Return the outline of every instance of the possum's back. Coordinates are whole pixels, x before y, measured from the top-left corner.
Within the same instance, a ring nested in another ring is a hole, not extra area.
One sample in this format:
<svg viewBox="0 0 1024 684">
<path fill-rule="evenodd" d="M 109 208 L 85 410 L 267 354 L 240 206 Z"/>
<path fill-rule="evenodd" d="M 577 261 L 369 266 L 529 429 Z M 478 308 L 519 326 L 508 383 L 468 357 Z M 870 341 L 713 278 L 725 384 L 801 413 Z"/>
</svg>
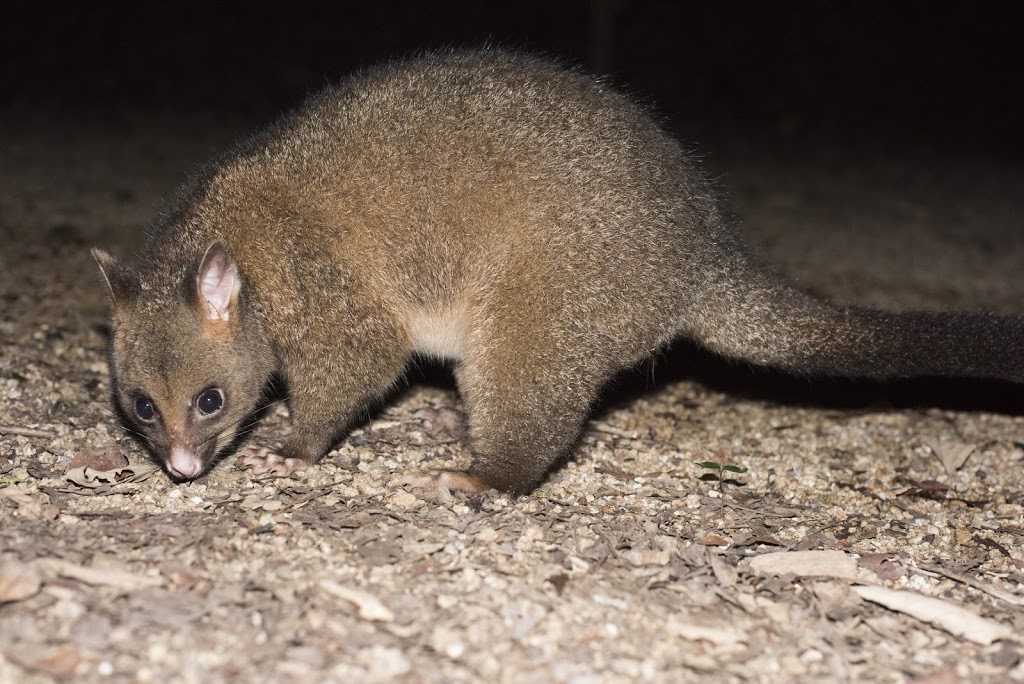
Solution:
<svg viewBox="0 0 1024 684">
<path fill-rule="evenodd" d="M 648 223 L 658 223 L 679 197 L 707 195 L 705 185 L 681 149 L 640 106 L 591 77 L 535 57 L 512 52 L 489 50 L 440 53 L 371 69 L 321 93 L 285 121 L 268 143 L 270 157 L 277 157 L 292 174 L 306 182 L 315 177 L 349 210 L 357 200 L 389 217 L 413 219 L 448 210 L 467 219 L 477 213 L 476 206 L 502 209 L 501 226 L 485 221 L 472 229 L 513 230 L 517 215 L 543 230 L 554 222 L 569 230 L 605 226 L 625 229 L 638 237 Z M 619 218 L 629 218 L 629 225 L 614 225 Z M 442 228 L 436 219 L 430 228 Z"/>
<path fill-rule="evenodd" d="M 396 259 L 408 255 L 408 268 L 445 263 L 471 255 L 477 260 L 518 254 L 535 262 L 554 254 L 560 268 L 584 280 L 625 269 L 634 281 L 640 272 L 670 274 L 713 245 L 697 244 L 721 229 L 711 194 L 689 158 L 648 113 L 628 98 L 588 76 L 535 57 L 501 50 L 441 53 L 375 68 L 319 95 L 284 124 L 270 144 L 271 154 L 279 157 L 299 184 L 318 177 L 317 191 L 331 198 L 340 221 L 353 220 L 343 227 L 376 244 L 402 244 Z M 349 241 L 344 248 L 349 254 L 355 245 Z"/>
<path fill-rule="evenodd" d="M 443 52 L 372 68 L 322 92 L 222 163 L 201 200 L 207 218 L 192 223 L 193 246 L 223 237 L 243 267 L 274 290 L 297 277 L 292 256 L 323 250 L 343 274 L 336 278 L 358 281 L 395 305 L 450 306 L 471 291 L 477 296 L 497 298 L 499 289 L 531 282 L 524 297 L 561 299 L 559 315 L 573 327 L 599 327 L 606 336 L 640 338 L 643 345 L 657 344 L 680 325 L 664 312 L 683 309 L 702 279 L 734 250 L 718 218 L 714 199 L 690 159 L 642 107 L 595 79 L 543 59 L 501 50 Z"/>
</svg>

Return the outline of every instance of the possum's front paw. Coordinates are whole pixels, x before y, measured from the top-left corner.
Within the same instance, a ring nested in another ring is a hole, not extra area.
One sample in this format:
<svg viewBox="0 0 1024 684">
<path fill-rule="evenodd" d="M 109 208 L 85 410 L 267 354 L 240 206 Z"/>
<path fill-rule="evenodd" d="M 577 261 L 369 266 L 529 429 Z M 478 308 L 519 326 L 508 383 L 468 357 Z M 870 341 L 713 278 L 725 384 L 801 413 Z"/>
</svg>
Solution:
<svg viewBox="0 0 1024 684">
<path fill-rule="evenodd" d="M 461 471 L 441 470 L 428 475 L 406 476 L 399 481 L 401 485 L 406 486 L 414 493 L 420 496 L 437 497 L 442 490 L 449 491 L 459 491 L 471 494 L 481 493 L 492 488 L 480 478 Z"/>
<path fill-rule="evenodd" d="M 236 460 L 235 465 L 242 469 L 250 469 L 254 475 L 261 475 L 268 474 L 279 477 L 286 477 L 305 470 L 311 465 L 305 460 L 298 458 L 281 456 L 266 448 L 261 448 L 256 453 L 239 456 Z"/>
</svg>

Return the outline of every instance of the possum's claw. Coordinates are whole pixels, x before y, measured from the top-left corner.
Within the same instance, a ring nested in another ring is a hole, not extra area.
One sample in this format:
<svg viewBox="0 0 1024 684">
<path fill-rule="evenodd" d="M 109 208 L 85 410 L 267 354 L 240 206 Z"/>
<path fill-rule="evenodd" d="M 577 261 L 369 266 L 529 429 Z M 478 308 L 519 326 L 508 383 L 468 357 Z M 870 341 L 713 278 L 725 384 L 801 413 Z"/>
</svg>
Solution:
<svg viewBox="0 0 1024 684">
<path fill-rule="evenodd" d="M 239 456 L 236 460 L 235 465 L 242 469 L 250 469 L 254 475 L 262 475 L 267 474 L 279 477 L 286 477 L 305 470 L 310 466 L 304 459 L 289 457 L 283 457 L 267 448 L 261 448 L 256 453 Z"/>
</svg>

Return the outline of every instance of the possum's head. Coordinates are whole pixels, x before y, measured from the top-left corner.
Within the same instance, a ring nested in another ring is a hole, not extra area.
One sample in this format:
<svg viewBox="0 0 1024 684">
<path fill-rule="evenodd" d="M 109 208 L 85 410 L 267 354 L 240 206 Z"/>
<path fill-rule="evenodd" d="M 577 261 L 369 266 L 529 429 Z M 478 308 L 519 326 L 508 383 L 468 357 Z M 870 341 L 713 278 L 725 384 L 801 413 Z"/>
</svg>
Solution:
<svg viewBox="0 0 1024 684">
<path fill-rule="evenodd" d="M 180 274 L 162 280 L 126 265 L 98 249 L 92 252 L 108 285 L 113 305 L 110 364 L 115 399 L 122 413 L 165 466 L 171 476 L 180 480 L 193 479 L 207 470 L 221 451 L 233 442 L 241 425 L 245 424 L 261 400 L 264 387 L 274 369 L 273 354 L 260 325 L 246 303 L 242 276 L 223 244 L 215 242 Z"/>
</svg>

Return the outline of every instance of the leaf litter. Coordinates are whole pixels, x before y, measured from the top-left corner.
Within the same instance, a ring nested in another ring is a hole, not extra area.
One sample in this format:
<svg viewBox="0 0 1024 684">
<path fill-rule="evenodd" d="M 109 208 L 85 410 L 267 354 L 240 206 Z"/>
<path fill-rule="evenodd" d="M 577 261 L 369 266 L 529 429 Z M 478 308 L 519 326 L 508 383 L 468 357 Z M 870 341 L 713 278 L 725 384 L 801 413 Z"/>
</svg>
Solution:
<svg viewBox="0 0 1024 684">
<path fill-rule="evenodd" d="M 83 243 L 128 249 L 158 198 L 174 187 L 177 172 L 218 145 L 188 129 L 147 138 L 147 125 L 85 136 L 66 129 L 55 148 L 52 125 L 33 132 L 22 124 L 0 127 L 0 139 L 18 130 L 17 144 L 0 144 L 0 166 L 17 170 L 0 187 L 0 229 L 15 224 L 26 236 L 0 266 L 6 298 L 0 330 L 0 681 L 553 681 L 942 680 L 953 669 L 961 681 L 1022 681 L 1024 566 L 1022 418 L 1008 413 L 868 405 L 854 409 L 782 398 L 775 386 L 721 387 L 715 377 L 678 377 L 608 402 L 588 425 L 573 458 L 533 494 L 516 500 L 495 493 L 425 502 L 400 484 L 410 473 L 466 465 L 458 398 L 446 383 L 412 383 L 302 478 L 256 480 L 226 463 L 195 483 L 173 484 L 117 424 L 109 410 L 105 355 L 106 302 Z M 950 283 L 983 283 L 954 302 L 1014 310 L 1024 286 L 1016 261 L 974 257 L 966 234 L 944 276 L 919 275 L 885 291 L 880 274 L 902 273 L 894 255 L 928 249 L 930 226 L 967 214 L 1004 242 L 1017 240 L 1021 198 L 996 171 L 963 180 L 956 168 L 929 168 L 941 184 L 956 178 L 959 191 L 922 197 L 936 212 L 904 232 L 883 230 L 896 199 L 875 167 L 865 167 L 839 182 L 754 160 L 732 169 L 755 244 L 800 282 L 850 300 L 913 307 L 949 305 Z M 861 254 L 843 238 L 843 223 L 879 226 L 887 249 Z M 284 409 L 271 412 L 242 449 L 271 444 L 287 430 Z M 828 223 L 852 184 L 860 190 L 857 214 Z M 716 463 L 738 483 L 705 481 L 699 463 Z M 816 188 L 803 205 L 773 203 L 810 183 Z M 135 200 L 126 203 L 96 189 L 130 187 Z M 849 264 L 849 280 L 838 283 L 825 264 Z M 56 222 L 76 238 L 65 243 L 46 238 Z M 814 242 L 794 226 L 814 219 Z M 67 182 L 39 187 L 56 172 Z"/>
</svg>

